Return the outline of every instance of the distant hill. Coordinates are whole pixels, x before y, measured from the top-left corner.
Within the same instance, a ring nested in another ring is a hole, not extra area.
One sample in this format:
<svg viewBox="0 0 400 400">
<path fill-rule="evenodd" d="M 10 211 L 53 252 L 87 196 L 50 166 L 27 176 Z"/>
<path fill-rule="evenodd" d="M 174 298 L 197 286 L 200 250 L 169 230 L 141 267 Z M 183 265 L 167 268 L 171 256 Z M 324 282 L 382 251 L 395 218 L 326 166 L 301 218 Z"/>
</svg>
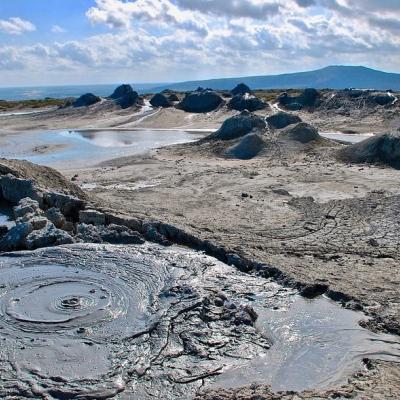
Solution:
<svg viewBox="0 0 400 400">
<path fill-rule="evenodd" d="M 195 90 L 199 86 L 206 88 L 225 90 L 230 90 L 239 83 L 243 82 L 253 89 L 275 89 L 304 88 L 311 87 L 321 89 L 325 88 L 336 89 L 355 88 L 385 90 L 400 90 L 400 74 L 384 72 L 360 66 L 330 66 L 325 68 L 313 71 L 277 75 L 244 77 L 206 80 L 192 81 L 170 84 L 152 88 L 151 92 L 157 92 L 168 88 L 172 90 L 181 91 Z"/>
</svg>

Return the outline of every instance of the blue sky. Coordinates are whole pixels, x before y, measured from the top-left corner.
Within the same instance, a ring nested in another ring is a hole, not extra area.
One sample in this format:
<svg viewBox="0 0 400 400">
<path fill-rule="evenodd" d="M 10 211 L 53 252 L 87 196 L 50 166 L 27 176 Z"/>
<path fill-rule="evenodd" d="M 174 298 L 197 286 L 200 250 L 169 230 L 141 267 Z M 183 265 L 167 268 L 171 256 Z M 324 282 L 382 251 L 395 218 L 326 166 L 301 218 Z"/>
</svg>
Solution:
<svg viewBox="0 0 400 400">
<path fill-rule="evenodd" d="M 128 82 L 162 82 L 221 77 L 283 73 L 319 68 L 331 64 L 364 65 L 388 71 L 400 72 L 400 0 L 34 0 L 2 0 L 0 4 L 0 85 L 43 85 Z"/>
<path fill-rule="evenodd" d="M 36 26 L 36 30 L 26 35 L 8 35 L 7 32 L 0 31 L 0 44 L 4 45 L 9 43 L 24 44 L 34 44 L 38 42 L 50 43 L 52 39 L 63 40 L 69 40 L 78 39 L 106 30 L 100 26 L 93 26 L 84 14 L 87 10 L 96 3 L 92 0 L 37 0 L 33 1 L 27 0 L 0 1 L 0 18 L 4 20 L 14 17 L 18 17 L 31 22 Z M 63 26 L 66 31 L 60 36 L 55 38 L 52 29 L 53 25 Z"/>
</svg>

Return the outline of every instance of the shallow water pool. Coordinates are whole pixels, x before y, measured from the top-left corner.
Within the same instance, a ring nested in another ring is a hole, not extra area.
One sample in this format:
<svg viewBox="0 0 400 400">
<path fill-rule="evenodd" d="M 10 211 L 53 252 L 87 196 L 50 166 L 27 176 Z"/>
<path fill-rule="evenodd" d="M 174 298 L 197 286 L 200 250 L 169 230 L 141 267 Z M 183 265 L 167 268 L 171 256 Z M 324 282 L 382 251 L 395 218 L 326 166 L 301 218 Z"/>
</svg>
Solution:
<svg viewBox="0 0 400 400">
<path fill-rule="evenodd" d="M 32 162 L 62 169 L 77 168 L 93 166 L 104 161 L 116 158 L 142 154 L 154 149 L 174 144 L 190 142 L 201 138 L 203 134 L 178 131 L 141 130 L 135 131 L 108 130 L 98 131 L 65 131 L 51 131 L 35 133 L 31 132 L 8 135 L 0 138 L 0 157 L 20 159 L 25 159 Z"/>
<path fill-rule="evenodd" d="M 338 140 L 344 142 L 352 144 L 360 142 L 374 136 L 373 134 L 347 134 L 339 132 L 320 132 L 320 135 L 328 139 Z"/>
</svg>

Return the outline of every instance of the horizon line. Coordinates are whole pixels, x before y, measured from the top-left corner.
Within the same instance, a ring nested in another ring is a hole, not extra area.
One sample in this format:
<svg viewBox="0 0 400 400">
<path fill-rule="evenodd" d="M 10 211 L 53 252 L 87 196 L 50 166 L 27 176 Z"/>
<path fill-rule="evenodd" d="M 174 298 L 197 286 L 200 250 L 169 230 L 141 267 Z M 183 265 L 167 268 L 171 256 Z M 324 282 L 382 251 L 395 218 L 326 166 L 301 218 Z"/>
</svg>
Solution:
<svg viewBox="0 0 400 400">
<path fill-rule="evenodd" d="M 399 74 L 399 72 L 385 71 L 363 65 L 332 64 L 321 68 L 304 70 L 294 72 L 278 73 L 274 74 L 254 75 L 237 76 L 216 78 L 193 79 L 181 81 L 163 82 L 128 82 L 130 84 L 134 86 L 137 85 L 154 85 L 154 87 L 149 87 L 149 89 L 156 88 L 167 85 L 180 84 L 202 81 L 224 80 L 235 79 L 243 79 L 260 77 L 289 75 L 320 71 L 328 68 L 339 67 L 363 68 L 388 74 Z M 0 85 L 0 89 L 15 88 L 46 88 L 51 87 L 96 86 L 119 85 L 128 83 L 125 81 L 124 82 L 98 83 L 75 83 L 55 84 L 43 85 L 45 84 L 33 85 Z"/>
</svg>

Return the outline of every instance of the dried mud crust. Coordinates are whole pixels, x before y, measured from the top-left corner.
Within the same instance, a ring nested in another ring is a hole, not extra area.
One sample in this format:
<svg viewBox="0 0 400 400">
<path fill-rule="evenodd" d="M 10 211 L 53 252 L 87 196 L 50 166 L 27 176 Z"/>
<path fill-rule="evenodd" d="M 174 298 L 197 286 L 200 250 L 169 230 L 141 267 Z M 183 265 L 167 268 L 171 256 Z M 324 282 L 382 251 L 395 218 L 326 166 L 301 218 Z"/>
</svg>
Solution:
<svg viewBox="0 0 400 400">
<path fill-rule="evenodd" d="M 24 160 L 12 160 L 0 158 L 0 175 L 4 175 L 11 174 L 18 178 L 32 180 L 37 185 L 43 189 L 48 189 L 53 191 L 70 195 L 78 198 L 85 199 L 86 197 L 85 192 L 64 177 L 63 175 L 52 168 L 35 164 Z"/>
</svg>

